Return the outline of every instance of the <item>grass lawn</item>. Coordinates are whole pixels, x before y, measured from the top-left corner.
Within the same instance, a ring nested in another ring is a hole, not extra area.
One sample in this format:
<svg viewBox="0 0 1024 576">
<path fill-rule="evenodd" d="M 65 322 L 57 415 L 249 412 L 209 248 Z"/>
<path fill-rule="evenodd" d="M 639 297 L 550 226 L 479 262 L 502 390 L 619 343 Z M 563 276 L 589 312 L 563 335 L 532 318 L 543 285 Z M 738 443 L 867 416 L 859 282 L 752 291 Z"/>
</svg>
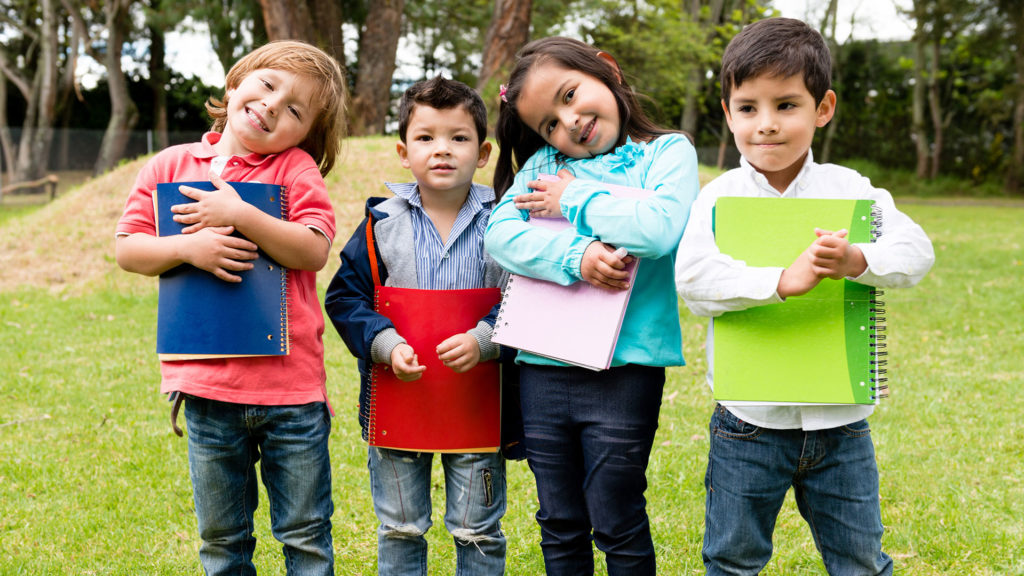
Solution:
<svg viewBox="0 0 1024 576">
<path fill-rule="evenodd" d="M 113 261 L 113 228 L 140 163 L 134 162 L 92 181 L 39 209 L 0 217 L 0 460 L 0 574 L 201 574 L 185 443 L 170 432 L 168 405 L 158 393 L 159 370 L 155 354 L 156 281 L 121 272 Z M 1024 340 L 1021 326 L 1024 297 L 1024 203 L 970 203 L 898 198 L 897 203 L 930 233 L 938 258 L 930 275 L 915 289 L 887 292 L 891 395 L 871 418 L 881 477 L 884 548 L 896 559 L 897 573 L 912 575 L 1024 575 L 1024 399 Z M 684 310 L 681 315 L 688 366 L 671 369 L 649 472 L 649 507 L 662 575 L 701 574 L 700 549 L 703 526 L 703 477 L 708 443 L 706 424 L 713 403 L 704 382 L 703 321 Z M 325 335 L 329 395 L 337 413 L 331 439 L 337 574 L 375 575 L 376 535 L 365 464 L 366 454 L 356 418 L 358 381 L 353 360 L 330 327 Z M 334 256 L 320 276 L 321 293 L 336 267 L 336 254 L 361 217 L 363 197 L 383 194 L 382 181 L 408 179 L 395 158 L 392 139 L 349 140 L 345 160 L 328 181 L 339 221 Z M 507 574 L 542 574 L 533 479 L 524 462 L 509 462 L 509 509 L 503 523 L 509 539 Z M 776 554 L 764 574 L 825 574 L 809 533 L 790 498 L 783 509 L 775 535 Z M 454 574 L 454 554 L 443 524 L 443 490 L 435 490 L 435 527 L 429 532 L 431 574 Z M 261 574 L 285 574 L 278 543 L 271 537 L 264 494 L 258 514 L 256 562 Z"/>
</svg>

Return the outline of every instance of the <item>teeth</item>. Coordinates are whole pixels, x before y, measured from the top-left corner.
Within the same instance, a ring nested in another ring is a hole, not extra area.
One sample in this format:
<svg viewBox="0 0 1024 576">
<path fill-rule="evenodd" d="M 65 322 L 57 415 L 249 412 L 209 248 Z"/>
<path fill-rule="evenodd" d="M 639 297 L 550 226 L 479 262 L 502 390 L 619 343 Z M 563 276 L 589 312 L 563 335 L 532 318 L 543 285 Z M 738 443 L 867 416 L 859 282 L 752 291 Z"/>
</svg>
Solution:
<svg viewBox="0 0 1024 576">
<path fill-rule="evenodd" d="M 252 110 L 248 110 L 248 116 L 255 122 L 265 131 L 270 131 L 266 125 Z"/>
</svg>

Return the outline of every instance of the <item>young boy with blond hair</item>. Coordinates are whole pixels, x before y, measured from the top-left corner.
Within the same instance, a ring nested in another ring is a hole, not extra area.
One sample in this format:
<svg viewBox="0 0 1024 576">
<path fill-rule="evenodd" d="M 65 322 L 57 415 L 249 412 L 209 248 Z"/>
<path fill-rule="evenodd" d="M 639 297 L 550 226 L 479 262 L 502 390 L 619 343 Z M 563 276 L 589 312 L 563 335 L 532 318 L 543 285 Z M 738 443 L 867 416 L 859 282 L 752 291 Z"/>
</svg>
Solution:
<svg viewBox="0 0 1024 576">
<path fill-rule="evenodd" d="M 289 350 L 288 355 L 161 361 L 161 392 L 176 395 L 174 414 L 184 400 L 195 508 L 201 540 L 200 559 L 207 574 L 253 574 L 253 515 L 258 502 L 257 460 L 268 495 L 272 533 L 283 545 L 288 574 L 333 574 L 331 474 L 328 450 L 331 417 L 327 400 L 322 337 L 324 324 L 316 289 L 316 272 L 325 265 L 336 228 L 334 215 L 323 178 L 335 164 L 345 127 L 346 83 L 339 65 L 323 51 L 304 43 L 287 41 L 267 44 L 240 59 L 227 74 L 225 96 L 208 101 L 207 108 L 216 123 L 200 142 L 171 147 L 152 157 L 139 174 L 117 226 L 116 259 L 125 270 L 153 277 L 186 263 L 228 282 L 240 282 L 260 249 L 287 269 Z M 157 236 L 153 199 L 156 184 L 208 180 L 217 188 L 213 193 L 182 185 L 181 192 L 196 202 L 174 206 L 174 220 L 187 226 L 180 235 Z M 273 217 L 241 199 L 227 181 L 284 185 L 288 195 L 287 219 Z"/>
</svg>

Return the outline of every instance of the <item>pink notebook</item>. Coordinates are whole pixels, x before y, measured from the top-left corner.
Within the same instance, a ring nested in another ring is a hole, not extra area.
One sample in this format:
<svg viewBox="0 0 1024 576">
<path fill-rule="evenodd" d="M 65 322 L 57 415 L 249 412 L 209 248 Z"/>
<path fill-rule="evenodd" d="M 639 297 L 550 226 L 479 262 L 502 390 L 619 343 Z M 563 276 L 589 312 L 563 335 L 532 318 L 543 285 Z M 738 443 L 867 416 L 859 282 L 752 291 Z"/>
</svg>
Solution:
<svg viewBox="0 0 1024 576">
<path fill-rule="evenodd" d="M 630 272 L 630 289 L 617 291 L 600 289 L 582 280 L 568 286 L 515 274 L 511 275 L 502 298 L 502 302 L 492 338 L 494 342 L 570 364 L 597 371 L 610 367 L 619 333 L 628 303 L 639 260 L 635 259 L 626 267 Z M 536 226 L 557 230 L 572 226 L 565 218 L 534 218 L 529 221 Z M 650 191 L 608 184 L 608 189 L 615 195 L 621 197 L 646 197 Z"/>
</svg>

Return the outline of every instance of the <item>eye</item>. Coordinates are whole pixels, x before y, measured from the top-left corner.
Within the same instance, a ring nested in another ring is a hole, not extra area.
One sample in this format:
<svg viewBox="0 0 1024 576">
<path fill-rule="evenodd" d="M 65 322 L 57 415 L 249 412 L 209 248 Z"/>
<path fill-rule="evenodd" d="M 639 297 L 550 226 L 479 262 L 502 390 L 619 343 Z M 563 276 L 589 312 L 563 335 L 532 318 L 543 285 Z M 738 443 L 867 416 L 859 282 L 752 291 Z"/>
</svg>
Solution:
<svg viewBox="0 0 1024 576">
<path fill-rule="evenodd" d="M 791 102 L 785 102 L 778 105 L 778 110 L 788 110 L 795 109 L 797 105 Z"/>
<path fill-rule="evenodd" d="M 452 138 L 456 142 L 466 142 L 470 141 L 470 137 L 463 135 L 457 135 Z"/>
<path fill-rule="evenodd" d="M 293 106 L 289 106 L 288 111 L 297 119 L 301 121 L 302 119 L 302 114 L 300 113 L 298 109 Z"/>
<path fill-rule="evenodd" d="M 545 130 L 546 134 L 551 134 L 557 126 L 557 120 L 552 120 L 545 125 Z"/>
<path fill-rule="evenodd" d="M 273 90 L 273 86 L 270 82 L 266 80 L 261 78 L 260 80 L 264 87 L 268 89 L 269 90 Z"/>
<path fill-rule="evenodd" d="M 575 93 L 575 89 L 573 88 L 574 89 L 569 89 L 565 94 L 564 99 L 565 103 L 567 103 L 571 102 L 574 97 Z"/>
<path fill-rule="evenodd" d="M 742 105 L 737 108 L 737 111 L 741 113 L 748 114 L 754 111 L 754 107 L 751 105 Z"/>
<path fill-rule="evenodd" d="M 432 141 L 433 138 L 429 135 L 423 134 L 416 136 L 415 141 L 422 142 L 428 142 Z"/>
</svg>

